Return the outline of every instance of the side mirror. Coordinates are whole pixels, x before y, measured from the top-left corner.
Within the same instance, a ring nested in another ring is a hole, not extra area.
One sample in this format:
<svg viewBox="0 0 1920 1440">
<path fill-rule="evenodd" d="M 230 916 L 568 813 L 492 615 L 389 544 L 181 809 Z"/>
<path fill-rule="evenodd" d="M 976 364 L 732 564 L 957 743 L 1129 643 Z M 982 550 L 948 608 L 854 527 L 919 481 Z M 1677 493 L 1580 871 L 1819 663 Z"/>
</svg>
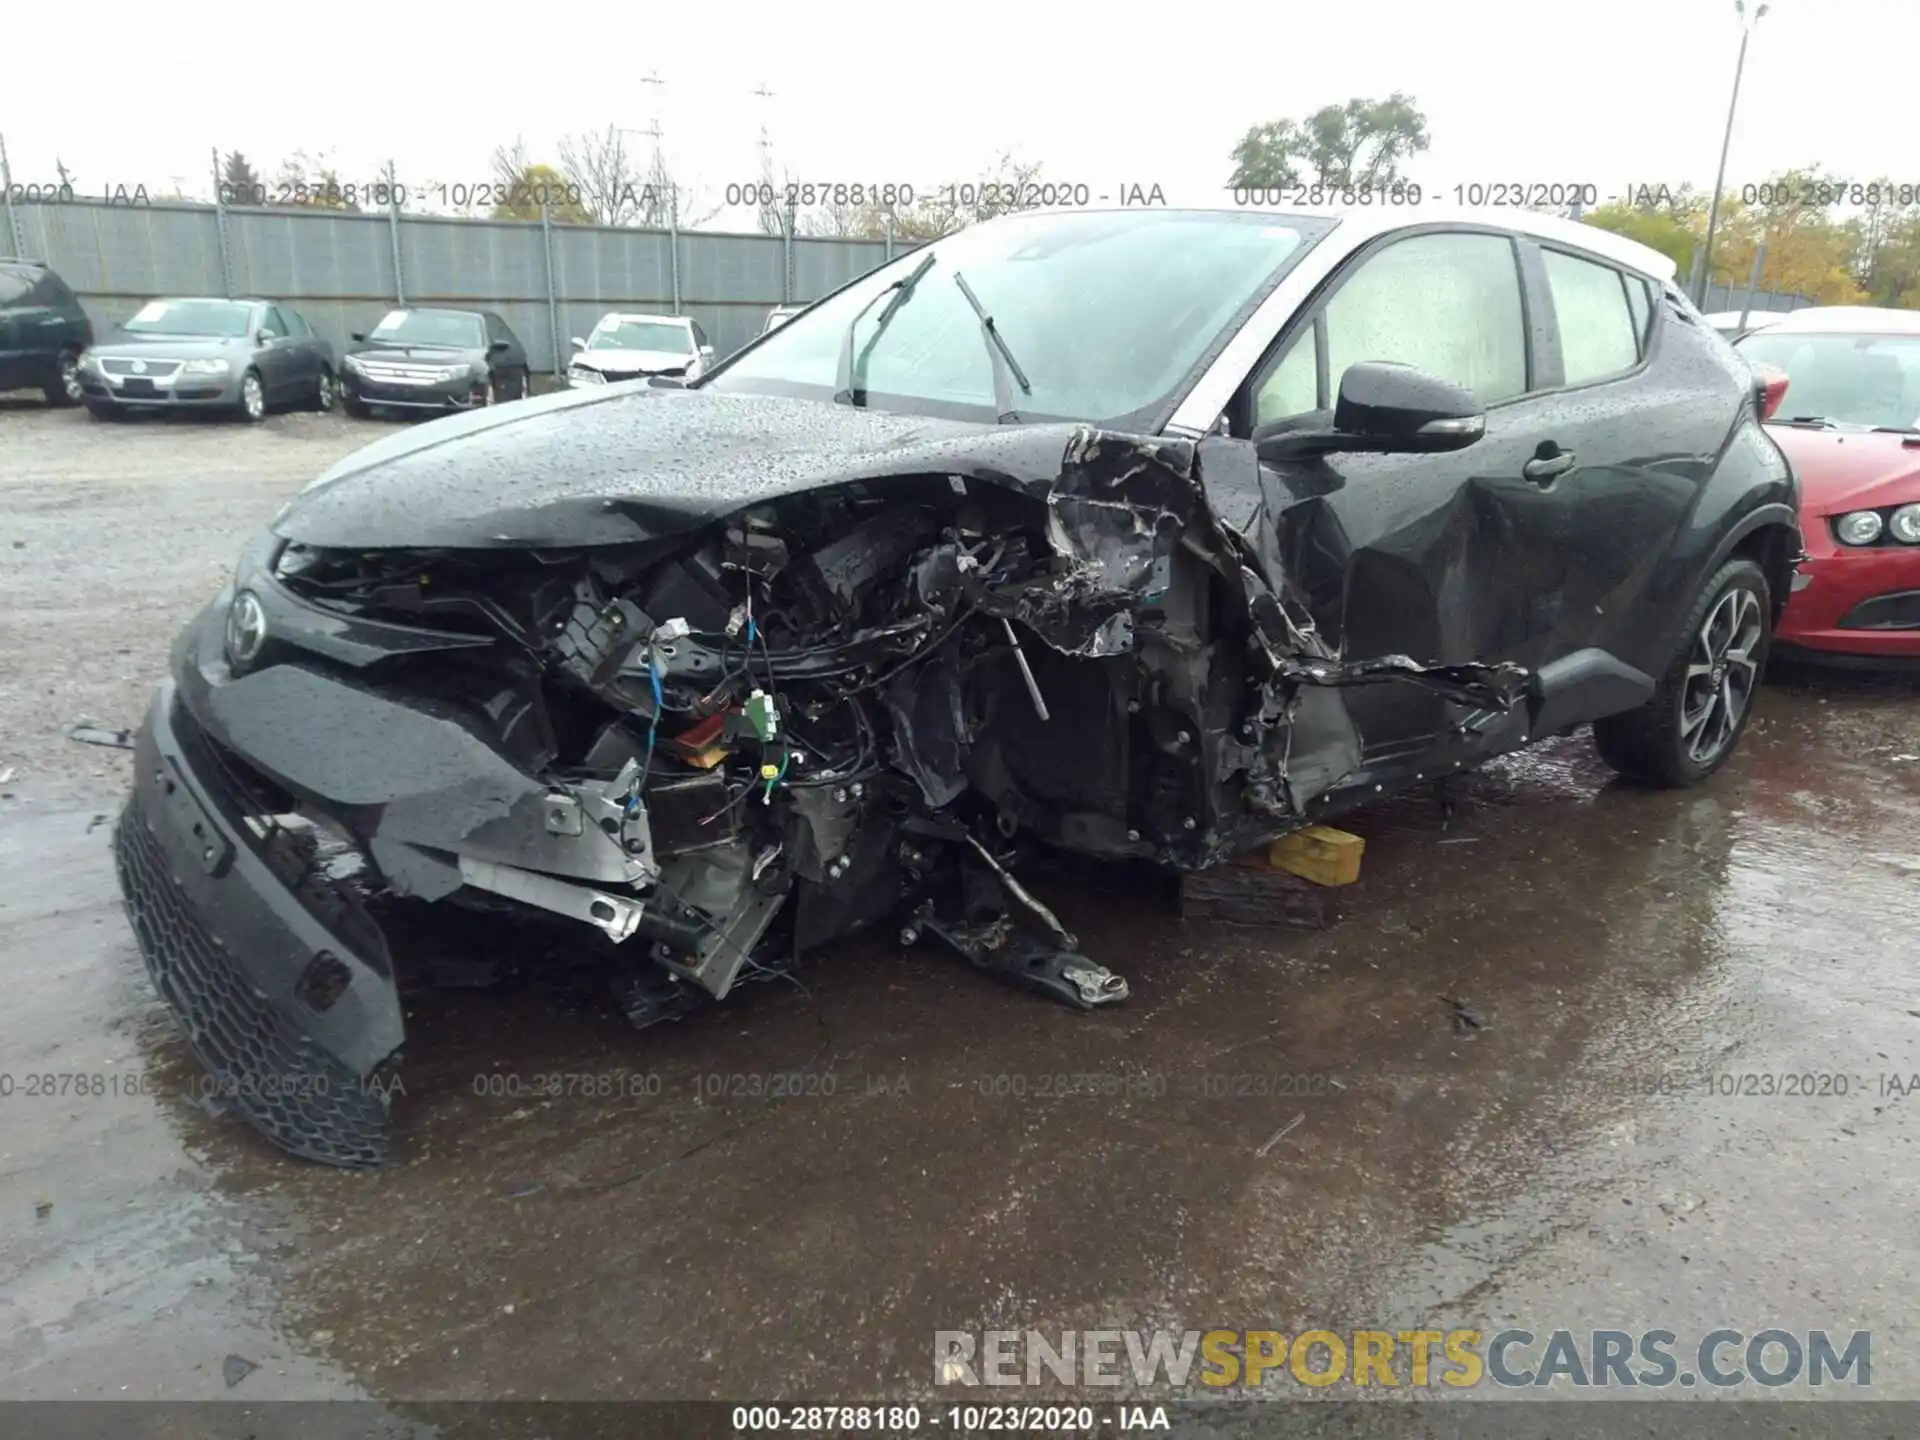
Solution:
<svg viewBox="0 0 1920 1440">
<path fill-rule="evenodd" d="M 1783 402 L 1788 389 L 1789 379 L 1787 373 L 1777 367 L 1761 362 L 1750 362 L 1754 375 L 1754 393 L 1761 421 L 1769 420 L 1776 414 Z"/>
<path fill-rule="evenodd" d="M 353 342 L 364 342 L 366 338 L 365 332 L 351 332 L 350 337 Z"/>
<path fill-rule="evenodd" d="M 715 353 L 715 349 L 711 344 L 699 346 L 699 354 L 704 361 L 710 362 L 714 359 Z"/>
<path fill-rule="evenodd" d="M 502 340 L 494 340 L 488 347 L 488 354 L 503 354 L 511 349 L 509 342 Z"/>
<path fill-rule="evenodd" d="M 1350 365 L 1342 376 L 1332 423 L 1254 433 L 1256 449 L 1262 459 L 1279 460 L 1336 452 L 1410 453 L 1444 453 L 1467 447 L 1485 434 L 1485 412 L 1466 389 L 1410 366 L 1383 362 L 1363 362 Z"/>
<path fill-rule="evenodd" d="M 576 336 L 571 338 L 571 345 L 574 350 L 579 351 L 583 351 L 587 349 L 586 341 L 581 338 Z"/>
</svg>

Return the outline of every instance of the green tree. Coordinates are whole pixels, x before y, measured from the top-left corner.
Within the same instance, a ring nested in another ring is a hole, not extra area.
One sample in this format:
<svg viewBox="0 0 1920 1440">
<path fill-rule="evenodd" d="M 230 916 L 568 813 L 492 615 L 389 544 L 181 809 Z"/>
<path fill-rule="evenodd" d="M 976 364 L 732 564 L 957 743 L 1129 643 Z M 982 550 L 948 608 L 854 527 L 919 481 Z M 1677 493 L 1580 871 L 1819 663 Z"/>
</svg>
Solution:
<svg viewBox="0 0 1920 1440">
<path fill-rule="evenodd" d="M 265 187 L 260 177 L 242 153 L 236 150 L 227 154 L 221 162 L 219 178 L 231 203 L 244 204 L 257 203 L 265 198 Z"/>
<path fill-rule="evenodd" d="M 1907 184 L 1908 201 L 1901 203 L 1900 183 L 1885 177 L 1866 186 L 1869 199 L 1853 222 L 1856 243 L 1853 270 L 1870 304 L 1910 308 L 1920 304 L 1920 196 L 1913 196 L 1914 186 Z"/>
<path fill-rule="evenodd" d="M 1866 297 L 1853 272 L 1860 241 L 1857 221 L 1848 219 L 1830 196 L 1847 194 L 1848 183 L 1813 166 L 1780 171 L 1754 187 L 1722 196 L 1720 229 L 1715 242 L 1712 279 L 1721 284 L 1743 288 L 1751 275 L 1757 246 L 1766 246 L 1758 288 L 1772 291 L 1802 294 L 1822 305 L 1858 304 Z"/>
<path fill-rule="evenodd" d="M 1636 206 L 1624 201 L 1617 201 L 1586 212 L 1582 218 L 1587 223 L 1637 241 L 1670 257 L 1684 278 L 1703 236 L 1704 217 L 1689 210 L 1660 205 Z"/>
<path fill-rule="evenodd" d="M 1039 208 L 1045 198 L 1042 164 L 1004 152 L 973 179 L 944 186 L 929 194 L 916 194 L 909 204 L 872 200 L 849 215 L 814 214 L 801 223 L 810 233 L 837 232 L 864 238 L 881 238 L 890 230 L 896 241 L 911 244 L 932 240 L 978 222 L 1022 210 Z"/>
<path fill-rule="evenodd" d="M 1396 91 L 1383 100 L 1354 98 L 1341 105 L 1326 105 L 1301 121 L 1285 118 L 1249 128 L 1232 150 L 1233 171 L 1228 183 L 1231 188 L 1287 187 L 1305 182 L 1345 188 L 1394 183 L 1402 179 L 1401 166 L 1412 156 L 1430 148 L 1426 118 L 1411 95 Z"/>
</svg>

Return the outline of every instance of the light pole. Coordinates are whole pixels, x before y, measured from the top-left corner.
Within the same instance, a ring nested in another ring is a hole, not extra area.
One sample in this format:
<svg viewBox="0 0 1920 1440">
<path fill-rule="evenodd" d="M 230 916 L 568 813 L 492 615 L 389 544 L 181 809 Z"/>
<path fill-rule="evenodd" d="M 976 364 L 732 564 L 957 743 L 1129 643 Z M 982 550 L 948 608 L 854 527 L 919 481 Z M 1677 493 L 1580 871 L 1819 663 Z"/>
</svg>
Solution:
<svg viewBox="0 0 1920 1440">
<path fill-rule="evenodd" d="M 1706 289 L 1711 283 L 1713 247 L 1716 233 L 1720 201 L 1748 42 L 1757 23 L 1768 11 L 1768 4 L 1760 3 L 1751 16 L 1747 16 L 1745 0 L 1734 0 L 1736 13 L 1742 17 L 1742 32 L 1716 180 L 1711 201 L 1698 289 L 1693 301 L 1704 308 Z"/>
</svg>

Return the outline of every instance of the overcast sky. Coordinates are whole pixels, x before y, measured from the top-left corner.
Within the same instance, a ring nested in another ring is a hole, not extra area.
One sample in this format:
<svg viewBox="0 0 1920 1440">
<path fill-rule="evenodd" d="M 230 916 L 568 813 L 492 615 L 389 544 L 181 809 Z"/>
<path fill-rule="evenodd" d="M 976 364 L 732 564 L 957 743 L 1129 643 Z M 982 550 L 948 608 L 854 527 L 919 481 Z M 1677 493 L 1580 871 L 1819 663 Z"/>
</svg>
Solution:
<svg viewBox="0 0 1920 1440">
<path fill-rule="evenodd" d="M 344 181 L 369 180 L 390 156 L 410 183 L 483 181 L 493 146 L 522 135 L 534 159 L 551 159 L 564 133 L 659 122 L 672 166 L 719 202 L 727 182 L 757 180 L 763 122 L 780 164 L 807 180 L 935 185 L 972 178 L 1001 150 L 1043 163 L 1048 177 L 1103 193 L 1158 183 L 1176 204 L 1219 201 L 1233 143 L 1249 125 L 1351 98 L 1409 91 L 1427 113 L 1433 145 L 1408 170 L 1430 193 L 1471 181 L 1593 182 L 1603 199 L 1633 183 L 1712 182 L 1740 34 L 1732 0 L 1342 0 L 1189 0 L 1163 5 L 1038 4 L 1038 0 L 830 7 L 747 0 L 693 7 L 652 4 L 202 8 L 97 1 L 77 8 L 21 3 L 7 21 L 0 123 L 16 184 L 52 180 L 58 155 L 87 193 L 115 184 L 206 191 L 210 149 L 242 150 L 267 179 L 298 148 L 329 156 Z M 1912 94 L 1920 47 L 1920 0 L 1774 0 L 1750 47 L 1728 175 L 1736 185 L 1796 163 L 1920 183 Z"/>
</svg>

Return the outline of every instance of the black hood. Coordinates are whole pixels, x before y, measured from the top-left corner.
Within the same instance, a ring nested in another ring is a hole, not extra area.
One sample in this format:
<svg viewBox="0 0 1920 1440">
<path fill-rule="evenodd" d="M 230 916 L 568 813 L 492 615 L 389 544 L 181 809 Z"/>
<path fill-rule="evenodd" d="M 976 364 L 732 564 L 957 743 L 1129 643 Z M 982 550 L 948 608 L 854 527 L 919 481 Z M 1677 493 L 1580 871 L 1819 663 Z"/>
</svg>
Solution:
<svg viewBox="0 0 1920 1440">
<path fill-rule="evenodd" d="M 394 434 L 345 458 L 313 482 L 275 518 L 275 533 L 299 543 L 332 548 L 559 547 L 635 542 L 686 531 L 766 499 L 850 480 L 926 473 L 955 475 L 1047 494 L 1060 478 L 1071 443 L 1087 428 L 1070 424 L 1010 426 L 936 419 L 812 401 L 672 388 L 599 393 L 597 389 L 544 396 L 503 409 L 481 409 Z"/>
</svg>

